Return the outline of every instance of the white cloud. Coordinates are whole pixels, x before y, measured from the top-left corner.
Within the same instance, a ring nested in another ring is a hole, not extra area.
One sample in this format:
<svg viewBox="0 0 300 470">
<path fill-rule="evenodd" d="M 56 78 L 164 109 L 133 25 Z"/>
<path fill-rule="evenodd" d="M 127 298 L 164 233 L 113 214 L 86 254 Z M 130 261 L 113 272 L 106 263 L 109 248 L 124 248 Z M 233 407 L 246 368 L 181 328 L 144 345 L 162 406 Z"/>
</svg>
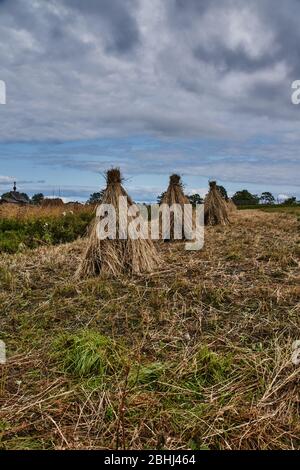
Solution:
<svg viewBox="0 0 300 470">
<path fill-rule="evenodd" d="M 0 175 L 0 184 L 6 183 L 10 183 L 14 181 L 13 177 Z"/>
</svg>

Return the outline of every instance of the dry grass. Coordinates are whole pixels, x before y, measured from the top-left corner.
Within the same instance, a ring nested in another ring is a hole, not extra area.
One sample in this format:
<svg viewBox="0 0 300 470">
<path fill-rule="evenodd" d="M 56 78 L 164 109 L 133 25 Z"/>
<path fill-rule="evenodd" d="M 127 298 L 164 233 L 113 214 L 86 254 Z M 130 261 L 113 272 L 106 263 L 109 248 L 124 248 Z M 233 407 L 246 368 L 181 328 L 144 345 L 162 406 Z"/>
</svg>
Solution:
<svg viewBox="0 0 300 470">
<path fill-rule="evenodd" d="M 41 206 L 44 207 L 50 207 L 48 208 L 55 207 L 62 207 L 64 206 L 64 202 L 59 198 L 46 198 L 41 202 Z"/>
<path fill-rule="evenodd" d="M 132 449 L 300 449 L 299 390 L 300 369 L 291 363 L 291 344 L 296 339 L 300 339 L 299 300 L 299 224 L 295 217 L 282 214 L 269 214 L 258 211 L 238 211 L 232 215 L 231 226 L 207 227 L 205 250 L 196 253 L 184 252 L 183 243 L 157 244 L 165 267 L 153 274 L 115 280 L 93 278 L 74 281 L 74 266 L 82 254 L 83 242 L 77 242 L 70 245 L 39 249 L 28 254 L 4 255 L 0 260 L 1 306 L 0 329 L 8 347 L 9 359 L 7 365 L 2 367 L 0 384 L 1 398 L 0 432 L 2 449 L 113 449 L 117 447 Z"/>
<path fill-rule="evenodd" d="M 35 206 L 31 205 L 25 206 L 21 206 L 10 204 L 0 204 L 0 219 L 7 219 L 30 220 L 51 217 L 60 217 L 63 213 L 76 212 L 85 212 L 89 213 L 94 210 L 94 207 L 90 205 L 80 205 L 76 204 L 66 204 L 62 206 Z"/>
</svg>

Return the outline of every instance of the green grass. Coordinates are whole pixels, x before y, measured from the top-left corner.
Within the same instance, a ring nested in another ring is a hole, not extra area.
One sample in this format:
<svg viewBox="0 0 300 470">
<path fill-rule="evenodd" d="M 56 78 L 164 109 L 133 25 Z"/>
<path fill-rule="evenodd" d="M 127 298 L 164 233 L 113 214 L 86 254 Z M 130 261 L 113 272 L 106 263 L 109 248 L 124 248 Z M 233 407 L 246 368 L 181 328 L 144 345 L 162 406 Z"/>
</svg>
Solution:
<svg viewBox="0 0 300 470">
<path fill-rule="evenodd" d="M 77 377 L 84 377 L 95 376 L 104 379 L 106 375 L 114 373 L 121 369 L 125 362 L 124 352 L 118 344 L 111 339 L 92 330 L 84 329 L 74 333 L 63 333 L 56 338 L 53 344 L 54 356 L 64 371 Z"/>
<path fill-rule="evenodd" d="M 51 448 L 51 442 L 45 442 L 44 440 L 33 437 L 15 437 L 8 442 L 7 442 L 1 445 L 1 440 L 0 443 L 0 450 L 46 450 Z"/>
<path fill-rule="evenodd" d="M 300 204 L 288 205 L 281 204 L 279 205 L 262 205 L 259 204 L 255 205 L 244 205 L 238 206 L 238 210 L 246 210 L 250 209 L 259 210 L 271 213 L 275 212 L 288 213 L 286 214 L 296 215 L 300 215 Z"/>
<path fill-rule="evenodd" d="M 217 384 L 225 380 L 229 375 L 231 371 L 232 361 L 232 356 L 230 355 L 219 354 L 211 350 L 206 346 L 202 346 L 189 360 L 189 365 L 188 372 L 184 373 L 185 385 L 189 388 L 198 391 L 203 387 Z"/>
<path fill-rule="evenodd" d="M 57 216 L 45 217 L 37 219 L 33 218 L 28 220 L 10 218 L 8 219 L 0 219 L 0 252 L 13 253 L 29 248 L 35 248 L 42 245 L 54 245 L 64 243 L 71 242 L 84 235 L 87 227 L 92 218 L 92 214 L 83 211 L 83 213 L 67 214 L 64 216 Z"/>
<path fill-rule="evenodd" d="M 162 380 L 165 375 L 168 368 L 168 364 L 164 364 L 159 362 L 154 362 L 146 364 L 134 366 L 130 372 L 129 379 L 129 383 L 131 386 L 135 385 L 140 386 L 144 386 L 148 389 L 155 389 L 159 388 L 159 381 Z"/>
</svg>

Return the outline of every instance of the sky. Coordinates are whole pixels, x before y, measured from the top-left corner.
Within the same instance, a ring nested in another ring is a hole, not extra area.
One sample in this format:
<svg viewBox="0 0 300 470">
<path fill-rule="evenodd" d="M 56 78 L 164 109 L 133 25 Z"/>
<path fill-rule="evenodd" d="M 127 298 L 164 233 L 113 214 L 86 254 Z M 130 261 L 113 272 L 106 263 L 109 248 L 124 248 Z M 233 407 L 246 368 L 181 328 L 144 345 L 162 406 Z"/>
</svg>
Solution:
<svg viewBox="0 0 300 470">
<path fill-rule="evenodd" d="M 170 173 L 181 173 L 187 193 L 207 193 L 208 180 L 215 179 L 227 189 L 229 194 L 245 188 L 256 194 L 270 190 L 276 197 L 284 195 L 300 197 L 299 169 L 300 131 L 300 105 L 291 104 L 292 82 L 300 79 L 299 29 L 300 1 L 294 0 L 151 0 L 0 0 L 0 79 L 6 83 L 6 105 L 0 104 L 0 194 L 12 188 L 12 182 L 16 180 L 18 189 L 31 195 L 38 192 L 51 196 L 61 196 L 67 200 L 86 200 L 92 192 L 103 189 L 105 170 L 118 165 L 124 176 L 124 186 L 136 201 L 151 201 L 166 188 Z"/>
</svg>

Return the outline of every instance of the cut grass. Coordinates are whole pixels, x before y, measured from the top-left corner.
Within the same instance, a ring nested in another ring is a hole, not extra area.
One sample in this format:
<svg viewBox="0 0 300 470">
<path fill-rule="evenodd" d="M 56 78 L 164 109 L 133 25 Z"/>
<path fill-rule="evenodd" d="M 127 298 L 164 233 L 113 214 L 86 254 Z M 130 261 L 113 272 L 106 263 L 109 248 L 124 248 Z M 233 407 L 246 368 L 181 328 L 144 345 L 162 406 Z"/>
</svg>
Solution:
<svg viewBox="0 0 300 470">
<path fill-rule="evenodd" d="M 259 211 L 238 211 L 232 218 L 231 226 L 206 228 L 205 250 L 195 253 L 185 252 L 182 243 L 156 244 L 165 264 L 162 269 L 150 275 L 133 277 L 81 279 L 74 282 L 74 271 L 83 250 L 82 241 L 60 246 L 48 247 L 13 255 L 3 254 L 0 260 L 0 329 L 7 346 L 8 362 L 0 371 L 0 431 L 2 448 L 115 449 L 124 436 L 126 449 L 300 449 L 299 390 L 300 369 L 291 363 L 291 345 L 300 335 L 299 306 L 299 225 L 295 216 Z"/>
</svg>

